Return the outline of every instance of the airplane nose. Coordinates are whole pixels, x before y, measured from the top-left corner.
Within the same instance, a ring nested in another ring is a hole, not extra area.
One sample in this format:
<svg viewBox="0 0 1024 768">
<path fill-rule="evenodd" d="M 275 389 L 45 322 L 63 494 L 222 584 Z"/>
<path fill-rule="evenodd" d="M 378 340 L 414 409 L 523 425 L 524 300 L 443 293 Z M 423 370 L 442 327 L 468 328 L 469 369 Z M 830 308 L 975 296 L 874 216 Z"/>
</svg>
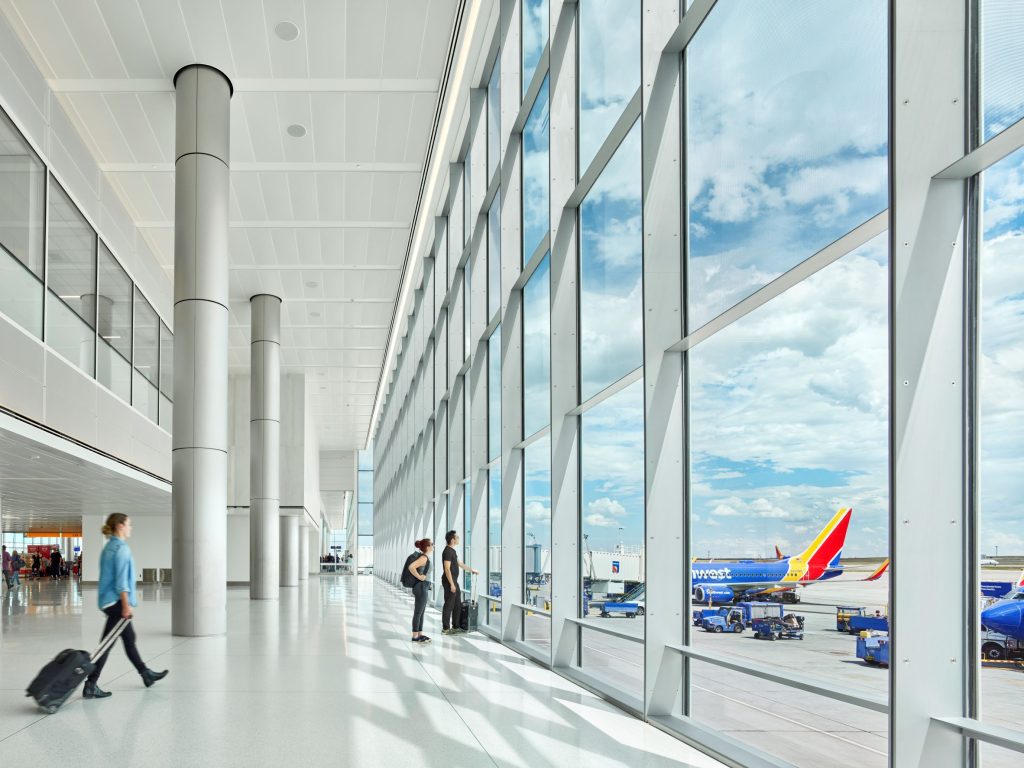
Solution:
<svg viewBox="0 0 1024 768">
<path fill-rule="evenodd" d="M 1019 601 L 1010 601 L 994 605 L 982 612 L 981 619 L 983 624 L 990 629 L 1003 634 L 1015 637 L 1024 636 L 1024 605 Z"/>
</svg>

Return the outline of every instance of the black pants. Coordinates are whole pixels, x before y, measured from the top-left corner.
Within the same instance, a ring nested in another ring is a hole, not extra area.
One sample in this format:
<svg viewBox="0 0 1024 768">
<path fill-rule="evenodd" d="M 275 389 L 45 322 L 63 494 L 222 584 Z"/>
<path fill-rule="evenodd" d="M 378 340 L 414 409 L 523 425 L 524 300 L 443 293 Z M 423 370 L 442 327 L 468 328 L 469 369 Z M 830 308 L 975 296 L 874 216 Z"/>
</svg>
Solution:
<svg viewBox="0 0 1024 768">
<path fill-rule="evenodd" d="M 137 650 L 134 630 L 131 621 L 125 627 L 121 635 L 126 654 L 139 673 L 147 669 Z M 121 606 L 120 602 L 103 610 L 107 617 L 101 639 L 107 636 L 116 625 L 121 618 Z M 110 648 L 97 661 L 94 671 L 88 676 L 88 682 L 95 684 L 98 680 L 109 656 Z"/>
<path fill-rule="evenodd" d="M 446 579 L 443 583 L 444 589 L 444 603 L 442 615 L 442 625 L 443 629 L 457 628 L 461 627 L 461 613 L 462 603 L 461 590 L 456 583 L 456 590 L 452 591 Z"/>
<path fill-rule="evenodd" d="M 412 624 L 412 632 L 422 632 L 427 601 L 428 593 L 428 586 L 426 581 L 416 583 L 413 588 L 415 603 Z"/>
</svg>

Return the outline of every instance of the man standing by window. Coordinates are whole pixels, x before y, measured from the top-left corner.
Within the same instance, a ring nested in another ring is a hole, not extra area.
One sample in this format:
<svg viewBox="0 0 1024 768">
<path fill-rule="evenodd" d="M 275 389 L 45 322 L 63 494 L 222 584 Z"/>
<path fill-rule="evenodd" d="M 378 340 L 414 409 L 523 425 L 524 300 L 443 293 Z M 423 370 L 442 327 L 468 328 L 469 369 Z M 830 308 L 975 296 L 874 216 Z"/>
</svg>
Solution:
<svg viewBox="0 0 1024 768">
<path fill-rule="evenodd" d="M 461 611 L 462 605 L 461 592 L 458 582 L 459 568 L 474 574 L 479 573 L 458 560 L 457 553 L 454 547 L 458 545 L 460 540 L 455 530 L 449 530 L 445 536 L 447 545 L 442 554 L 442 561 L 443 571 L 441 579 L 444 591 L 444 605 L 442 615 L 442 634 L 461 634 L 465 632 L 461 627 Z"/>
</svg>

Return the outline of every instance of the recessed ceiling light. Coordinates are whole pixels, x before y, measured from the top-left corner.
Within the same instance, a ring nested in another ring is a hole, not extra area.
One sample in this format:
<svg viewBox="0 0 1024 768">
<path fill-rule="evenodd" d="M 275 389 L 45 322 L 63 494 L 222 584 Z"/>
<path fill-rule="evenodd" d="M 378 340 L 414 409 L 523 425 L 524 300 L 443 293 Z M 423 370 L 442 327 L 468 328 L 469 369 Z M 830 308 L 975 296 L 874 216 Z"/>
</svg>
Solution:
<svg viewBox="0 0 1024 768">
<path fill-rule="evenodd" d="M 289 135 L 294 138 L 301 138 L 305 136 L 307 132 L 305 126 L 296 123 L 288 126 L 286 130 Z"/>
<path fill-rule="evenodd" d="M 318 283 L 314 281 L 309 281 L 305 283 L 305 286 L 309 288 L 314 288 L 318 287 Z"/>
<path fill-rule="evenodd" d="M 289 42 L 294 41 L 299 35 L 299 29 L 293 22 L 283 21 L 275 25 L 274 31 L 277 37 L 284 41 Z"/>
</svg>

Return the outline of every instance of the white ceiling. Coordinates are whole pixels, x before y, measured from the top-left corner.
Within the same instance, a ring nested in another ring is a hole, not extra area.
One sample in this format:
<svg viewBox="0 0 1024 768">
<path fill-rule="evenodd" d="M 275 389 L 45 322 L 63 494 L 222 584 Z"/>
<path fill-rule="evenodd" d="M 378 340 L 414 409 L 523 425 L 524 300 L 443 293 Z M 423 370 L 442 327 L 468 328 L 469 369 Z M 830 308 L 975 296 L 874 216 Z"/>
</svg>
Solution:
<svg viewBox="0 0 1024 768">
<path fill-rule="evenodd" d="M 249 369 L 249 295 L 265 292 L 282 296 L 282 370 L 306 373 L 321 445 L 325 449 L 360 449 L 365 441 L 397 293 L 453 25 L 456 0 L 25 0 L 0 0 L 0 8 L 41 70 L 168 275 L 173 275 L 174 141 L 174 97 L 171 79 L 179 68 L 195 61 L 216 66 L 230 76 L 236 89 L 231 108 L 231 366 Z M 300 36 L 288 43 L 273 31 L 283 20 L 296 24 Z M 306 137 L 294 139 L 285 130 L 295 122 L 307 128 Z"/>
<path fill-rule="evenodd" d="M 131 515 L 168 515 L 171 507 L 170 485 L 106 459 L 100 460 L 90 451 L 63 440 L 40 433 L 49 444 L 40 443 L 14 431 L 0 428 L 0 504 L 4 529 L 19 532 L 67 530 L 80 530 L 83 515 L 107 515 L 116 511 Z"/>
</svg>

